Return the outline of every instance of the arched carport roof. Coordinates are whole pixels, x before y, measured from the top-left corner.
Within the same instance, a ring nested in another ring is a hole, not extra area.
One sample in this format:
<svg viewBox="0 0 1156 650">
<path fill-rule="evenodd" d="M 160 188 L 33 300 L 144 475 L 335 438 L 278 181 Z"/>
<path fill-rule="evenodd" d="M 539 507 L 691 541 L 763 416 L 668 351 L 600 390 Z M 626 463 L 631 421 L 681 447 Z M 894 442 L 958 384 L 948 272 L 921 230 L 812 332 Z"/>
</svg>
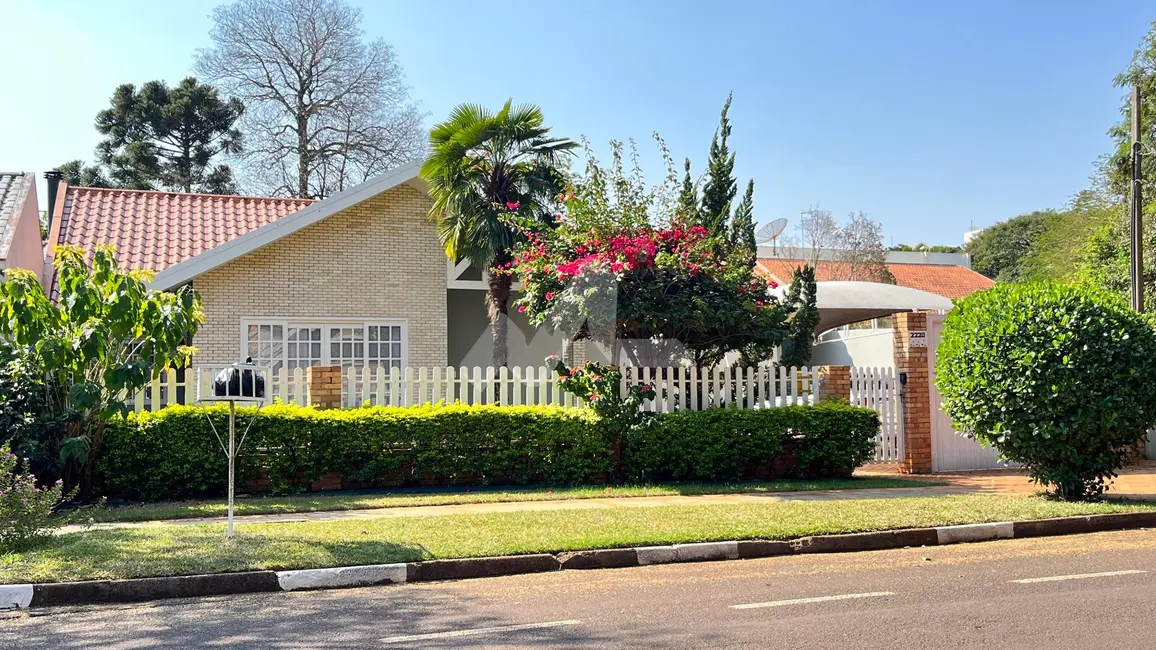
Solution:
<svg viewBox="0 0 1156 650">
<path fill-rule="evenodd" d="M 938 311 L 951 309 L 953 301 L 942 296 L 922 290 L 888 284 L 856 281 L 830 281 L 817 283 L 816 303 L 820 313 L 820 321 L 816 329 L 816 334 L 844 325 L 903 312 L 918 311 Z M 788 290 L 788 286 L 781 286 L 770 291 L 782 299 Z"/>
</svg>

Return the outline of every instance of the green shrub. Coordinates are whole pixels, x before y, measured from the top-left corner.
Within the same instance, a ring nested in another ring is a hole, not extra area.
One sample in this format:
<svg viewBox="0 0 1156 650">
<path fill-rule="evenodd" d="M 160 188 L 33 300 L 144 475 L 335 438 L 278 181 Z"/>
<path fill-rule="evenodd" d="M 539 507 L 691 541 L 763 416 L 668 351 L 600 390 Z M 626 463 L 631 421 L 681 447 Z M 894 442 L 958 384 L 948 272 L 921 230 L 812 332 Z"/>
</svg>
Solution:
<svg viewBox="0 0 1156 650">
<path fill-rule="evenodd" d="M 790 442 L 798 463 L 789 473 L 808 477 L 846 475 L 871 458 L 880 424 L 875 411 L 839 403 L 824 403 L 814 406 L 792 406 L 756 410 L 714 409 L 676 412 L 660 416 L 653 427 L 637 432 L 629 438 L 624 454 L 630 478 L 644 481 L 683 480 L 728 480 L 748 475 L 761 466 L 771 467 Z"/>
<path fill-rule="evenodd" d="M 611 468 L 611 457 L 593 414 L 587 410 L 544 406 L 505 407 L 452 405 L 403 408 L 372 407 L 323 411 L 300 406 L 276 405 L 262 408 L 239 454 L 239 480 L 256 476 L 260 465 L 267 469 L 272 488 L 277 491 L 302 489 L 328 472 L 339 472 L 346 482 L 368 486 L 419 484 L 427 475 L 449 480 L 465 475 L 481 483 L 499 482 L 518 484 L 540 481 L 563 484 L 588 482 Z M 226 459 L 205 415 L 207 411 L 223 438 L 227 433 L 227 407 L 174 406 L 155 413 L 136 413 L 110 423 L 106 433 L 109 443 L 98 463 L 98 479 L 106 495 L 137 499 L 174 498 L 223 494 L 225 487 Z M 249 408 L 238 409 L 238 436 L 245 430 L 255 410 Z"/>
<path fill-rule="evenodd" d="M 297 406 L 278 405 L 262 408 L 239 454 L 239 489 L 264 468 L 274 492 L 306 489 L 328 472 L 340 473 L 345 483 L 364 487 L 420 485 L 427 476 L 449 482 L 458 479 L 481 483 L 525 484 L 539 482 L 562 484 L 588 483 L 614 470 L 613 431 L 590 409 L 448 405 L 405 408 L 372 407 L 323 411 Z M 634 480 L 732 480 L 775 463 L 789 438 L 800 463 L 795 473 L 807 476 L 843 475 L 870 457 L 879 424 L 875 412 L 841 403 L 756 410 L 718 409 L 657 415 L 650 426 L 632 430 L 622 450 L 622 474 Z M 227 434 L 227 410 L 225 406 L 201 407 L 174 406 L 155 413 L 137 413 L 111 421 L 106 433 L 109 443 L 96 464 L 99 484 L 106 496 L 145 500 L 219 495 L 225 493 L 226 459 L 206 417 L 207 413 L 222 436 Z M 238 435 L 247 427 L 255 411 L 238 408 Z"/>
<path fill-rule="evenodd" d="M 1051 283 L 999 286 L 963 300 L 949 313 L 938 352 L 937 383 L 945 410 L 960 430 L 969 431 L 984 444 L 993 445 L 1005 459 L 1022 463 L 1034 481 L 1052 486 L 1066 499 L 1099 495 L 1156 421 L 1156 381 L 1150 380 L 1156 368 L 1156 334 L 1147 318 L 1133 312 L 1118 298 L 1091 288 Z"/>
<path fill-rule="evenodd" d="M 853 407 L 841 402 L 825 402 L 812 407 L 797 407 L 801 412 L 799 417 L 803 424 L 797 425 L 801 434 L 795 439 L 796 473 L 805 477 L 820 477 L 849 476 L 854 469 L 873 459 L 878 435 L 881 425 L 877 412 L 868 408 Z"/>
<path fill-rule="evenodd" d="M 28 472 L 27 463 L 12 453 L 9 445 L 5 444 L 0 447 L 0 554 L 23 549 L 37 540 L 50 534 L 52 526 L 51 514 L 56 506 L 63 500 L 61 481 L 46 487 L 38 487 L 33 475 Z"/>
</svg>

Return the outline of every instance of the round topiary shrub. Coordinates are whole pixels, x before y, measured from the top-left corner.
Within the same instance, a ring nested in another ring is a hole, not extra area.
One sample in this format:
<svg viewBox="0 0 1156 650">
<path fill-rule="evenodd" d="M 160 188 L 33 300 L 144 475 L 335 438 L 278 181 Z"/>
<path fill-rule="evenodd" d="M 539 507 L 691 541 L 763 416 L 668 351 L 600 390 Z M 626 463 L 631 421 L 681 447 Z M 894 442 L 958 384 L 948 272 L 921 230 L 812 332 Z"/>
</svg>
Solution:
<svg viewBox="0 0 1156 650">
<path fill-rule="evenodd" d="M 948 315 L 938 352 L 937 383 L 944 409 L 959 430 L 969 432 L 983 444 L 994 446 L 1005 459 L 1023 464 L 1032 480 L 1052 488 L 1065 500 L 1098 496 L 1142 441 L 1156 419 L 1156 333 L 1146 316 L 1132 312 L 1120 299 L 1097 289 L 1056 283 L 1002 284 L 960 301 Z"/>
</svg>

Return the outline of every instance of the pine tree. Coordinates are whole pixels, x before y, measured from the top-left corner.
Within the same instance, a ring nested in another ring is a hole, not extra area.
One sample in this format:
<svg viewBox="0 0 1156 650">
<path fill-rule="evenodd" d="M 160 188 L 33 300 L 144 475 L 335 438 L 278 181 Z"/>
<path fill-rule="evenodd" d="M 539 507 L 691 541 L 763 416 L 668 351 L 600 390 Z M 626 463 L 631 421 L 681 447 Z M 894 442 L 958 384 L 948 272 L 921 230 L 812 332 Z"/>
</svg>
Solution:
<svg viewBox="0 0 1156 650">
<path fill-rule="evenodd" d="M 676 219 L 686 227 L 700 225 L 698 210 L 698 190 L 692 179 L 690 158 L 686 158 L 684 166 L 685 172 L 681 190 L 679 194 L 676 210 Z"/>
<path fill-rule="evenodd" d="M 123 84 L 114 91 L 109 108 L 97 113 L 96 129 L 107 138 L 96 147 L 99 160 L 107 169 L 109 182 L 118 187 L 223 194 L 234 194 L 237 190 L 230 167 L 225 164 L 213 164 L 218 154 L 236 154 L 241 152 L 241 134 L 235 126 L 243 111 L 243 106 L 239 99 L 222 99 L 215 88 L 190 77 L 171 88 L 162 81 L 151 81 L 138 88 L 132 84 Z"/>
<path fill-rule="evenodd" d="M 753 213 L 753 200 L 754 182 L 752 178 L 748 183 L 744 196 L 736 207 L 730 227 L 730 241 L 732 257 L 737 261 L 741 261 L 745 264 L 753 265 L 757 259 L 757 244 L 755 232 L 755 221 Z"/>
<path fill-rule="evenodd" d="M 731 205 L 737 193 L 737 182 L 733 175 L 735 156 L 728 148 L 728 140 L 732 129 L 727 115 L 733 98 L 729 94 L 721 114 L 720 125 L 711 141 L 706 179 L 703 186 L 700 214 L 701 224 L 713 235 L 726 236 L 727 225 L 730 220 Z"/>
</svg>

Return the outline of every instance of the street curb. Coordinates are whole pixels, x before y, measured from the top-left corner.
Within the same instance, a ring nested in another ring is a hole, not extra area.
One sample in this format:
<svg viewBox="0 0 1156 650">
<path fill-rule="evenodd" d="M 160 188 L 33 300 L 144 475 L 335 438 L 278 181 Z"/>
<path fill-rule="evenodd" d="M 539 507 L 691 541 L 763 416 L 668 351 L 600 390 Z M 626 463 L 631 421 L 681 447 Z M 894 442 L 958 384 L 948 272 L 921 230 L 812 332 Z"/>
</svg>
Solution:
<svg viewBox="0 0 1156 650">
<path fill-rule="evenodd" d="M 286 571 L 261 571 L 169 577 L 38 584 L 0 585 L 0 609 L 121 602 L 262 592 L 328 589 L 424 581 L 453 580 L 557 571 L 632 567 L 674 563 L 745 559 L 797 554 L 852 552 L 987 541 L 997 539 L 1025 538 L 1156 527 L 1156 511 L 1082 516 L 1019 522 L 1004 522 L 805 537 L 789 541 L 747 540 L 577 551 L 565 553 L 455 559 Z"/>
</svg>

